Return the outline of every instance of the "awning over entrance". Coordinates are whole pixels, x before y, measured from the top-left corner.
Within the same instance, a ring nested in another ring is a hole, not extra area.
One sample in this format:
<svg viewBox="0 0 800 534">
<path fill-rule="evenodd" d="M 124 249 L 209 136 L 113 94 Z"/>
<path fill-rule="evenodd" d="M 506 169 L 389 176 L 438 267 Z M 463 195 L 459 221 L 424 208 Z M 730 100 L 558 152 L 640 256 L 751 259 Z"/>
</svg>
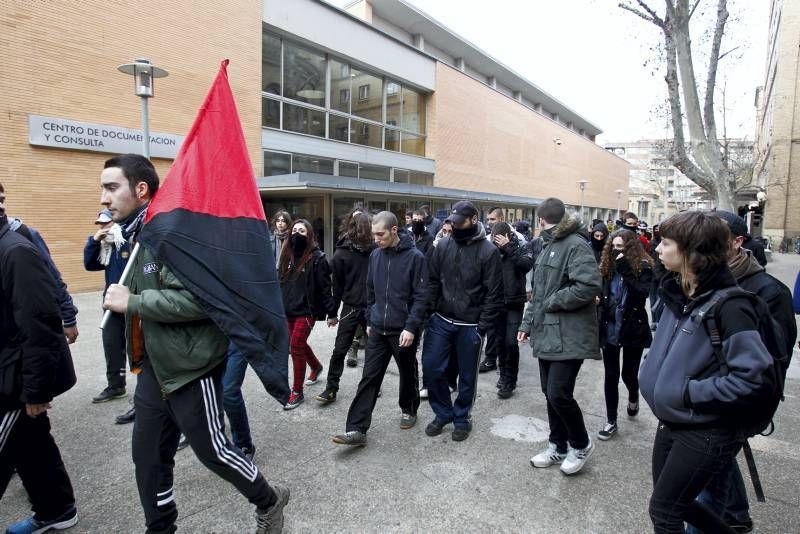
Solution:
<svg viewBox="0 0 800 534">
<path fill-rule="evenodd" d="M 499 194 L 486 192 L 480 192 L 452 189 L 415 184 L 391 182 L 302 172 L 297 173 L 257 178 L 257 184 L 260 191 L 276 191 L 309 190 L 344 193 L 359 193 L 380 194 L 392 196 L 415 196 L 454 201 L 467 200 L 499 204 L 510 204 L 524 206 L 536 206 L 541 203 L 542 199 Z"/>
</svg>

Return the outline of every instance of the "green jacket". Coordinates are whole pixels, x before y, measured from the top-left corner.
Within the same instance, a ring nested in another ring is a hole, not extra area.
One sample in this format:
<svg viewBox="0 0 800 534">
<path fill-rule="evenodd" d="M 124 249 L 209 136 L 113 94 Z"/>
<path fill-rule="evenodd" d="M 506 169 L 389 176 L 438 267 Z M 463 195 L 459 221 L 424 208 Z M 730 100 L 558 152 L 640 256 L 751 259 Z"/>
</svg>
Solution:
<svg viewBox="0 0 800 534">
<path fill-rule="evenodd" d="M 544 247 L 537 259 L 534 272 L 533 296 L 525 311 L 519 330 L 529 334 L 534 356 L 545 360 L 600 359 L 598 327 L 595 300 L 602 292 L 602 280 L 591 248 L 581 233 L 581 223 L 577 216 L 568 214 L 550 231 L 543 232 Z"/>
<path fill-rule="evenodd" d="M 126 341 L 131 370 L 135 372 L 140 368 L 145 358 L 149 360 L 164 395 L 171 393 L 213 369 L 225 359 L 229 343 L 227 337 L 208 316 L 198 299 L 186 289 L 168 267 L 155 259 L 145 246 L 141 246 L 132 269 L 129 285 L 131 294 L 126 313 Z"/>
</svg>

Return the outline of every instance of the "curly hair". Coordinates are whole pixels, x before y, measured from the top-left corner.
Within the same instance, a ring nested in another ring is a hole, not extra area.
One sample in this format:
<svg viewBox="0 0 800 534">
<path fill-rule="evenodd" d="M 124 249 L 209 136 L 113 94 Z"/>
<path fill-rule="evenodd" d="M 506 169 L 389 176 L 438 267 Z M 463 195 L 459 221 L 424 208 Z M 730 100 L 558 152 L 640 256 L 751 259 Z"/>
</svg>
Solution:
<svg viewBox="0 0 800 534">
<path fill-rule="evenodd" d="M 294 274 L 294 280 L 299 274 L 310 260 L 317 245 L 315 238 L 315 234 L 312 226 L 306 219 L 297 219 L 291 227 L 301 224 L 305 227 L 307 234 L 307 241 L 305 250 L 299 259 L 295 260 L 292 245 L 289 243 L 282 248 L 278 269 L 281 281 L 287 281 L 290 275 Z"/>
<path fill-rule="evenodd" d="M 353 245 L 358 247 L 363 250 L 368 250 L 372 243 L 373 237 L 371 227 L 371 219 L 366 213 L 358 212 L 352 215 L 350 222 L 346 231 L 346 237 Z"/>
<path fill-rule="evenodd" d="M 640 240 L 635 233 L 629 230 L 623 229 L 614 232 L 610 235 L 604 247 L 601 258 L 600 267 L 600 272 L 604 279 L 611 279 L 615 272 L 615 263 L 614 259 L 619 254 L 613 247 L 613 242 L 615 238 L 620 237 L 623 241 L 623 248 L 622 253 L 637 276 L 641 273 L 642 265 L 645 264 L 652 267 L 652 260 L 645 252 Z"/>
</svg>

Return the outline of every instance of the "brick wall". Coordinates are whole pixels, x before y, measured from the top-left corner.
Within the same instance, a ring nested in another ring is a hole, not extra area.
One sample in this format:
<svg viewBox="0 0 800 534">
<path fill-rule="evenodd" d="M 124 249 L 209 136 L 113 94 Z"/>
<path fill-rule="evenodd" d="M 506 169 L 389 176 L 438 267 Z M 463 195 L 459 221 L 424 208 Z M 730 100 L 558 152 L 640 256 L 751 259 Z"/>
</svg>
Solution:
<svg viewBox="0 0 800 534">
<path fill-rule="evenodd" d="M 102 288 L 102 274 L 83 271 L 82 250 L 86 237 L 94 231 L 93 221 L 99 209 L 99 175 L 108 154 L 35 147 L 28 144 L 28 113 L 140 129 L 140 103 L 133 90 L 133 78 L 116 71 L 117 66 L 143 56 L 169 71 L 169 78 L 155 80 L 155 98 L 150 100 L 150 131 L 185 135 L 218 69 L 220 60 L 231 59 L 228 71 L 255 171 L 260 176 L 262 165 L 260 115 L 262 1 L 206 0 L 164 2 L 151 0 L 133 2 L 85 0 L 79 2 L 57 1 L 5 2 L 0 14 L 0 51 L 5 65 L 0 80 L 0 180 L 6 188 L 8 213 L 37 228 L 45 237 L 55 260 L 72 292 Z M 171 161 L 154 160 L 160 175 L 163 179 Z"/>
<path fill-rule="evenodd" d="M 436 160 L 436 186 L 539 198 L 555 196 L 570 204 L 579 205 L 581 196 L 576 181 L 586 179 L 585 206 L 615 209 L 617 205 L 616 189 L 624 189 L 621 206 L 627 206 L 629 163 L 579 135 L 561 126 L 449 66 L 437 62 L 436 91 L 429 99 L 426 155 Z M 561 144 L 553 142 L 557 137 Z"/>
</svg>

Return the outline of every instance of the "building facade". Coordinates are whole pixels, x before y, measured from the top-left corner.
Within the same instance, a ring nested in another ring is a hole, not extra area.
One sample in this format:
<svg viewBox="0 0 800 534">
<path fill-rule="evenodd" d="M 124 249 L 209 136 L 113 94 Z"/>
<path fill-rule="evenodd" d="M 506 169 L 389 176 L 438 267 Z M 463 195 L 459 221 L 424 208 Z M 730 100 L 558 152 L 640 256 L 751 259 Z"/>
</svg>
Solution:
<svg viewBox="0 0 800 534">
<path fill-rule="evenodd" d="M 357 205 L 371 211 L 388 209 L 404 216 L 406 210 L 426 203 L 442 218 L 456 200 L 471 199 L 484 211 L 501 206 L 510 220 L 533 219 L 536 205 L 545 197 L 558 196 L 577 210 L 582 203 L 585 216 L 613 216 L 619 201 L 627 205 L 628 163 L 593 142 L 601 130 L 554 98 L 403 0 L 358 1 L 344 11 L 319 0 L 209 1 L 160 3 L 146 0 L 132 5 L 87 0 L 60 10 L 56 18 L 47 3 L 15 3 L 0 12 L 6 38 L 0 44 L 9 64 L 0 82 L 4 111 L 0 118 L 0 180 L 7 190 L 7 210 L 42 231 L 72 290 L 101 288 L 102 276 L 82 270 L 82 250 L 99 207 L 99 175 L 104 161 L 115 152 L 139 152 L 141 143 L 139 99 L 134 95 L 131 77 L 116 72 L 117 65 L 145 56 L 170 74 L 155 81 L 155 97 L 150 100 L 151 145 L 156 166 L 163 178 L 224 57 L 230 59 L 229 75 L 267 216 L 282 208 L 313 223 L 324 249 L 332 249 L 340 217 Z M 132 29 L 141 12 L 158 12 L 160 16 Z"/>
<path fill-rule="evenodd" d="M 758 88 L 756 100 L 757 121 L 754 180 L 765 192 L 763 234 L 778 242 L 785 237 L 790 238 L 800 237 L 800 54 L 800 5 L 795 1 L 773 0 L 771 4 L 765 79 L 762 86 Z"/>
</svg>

